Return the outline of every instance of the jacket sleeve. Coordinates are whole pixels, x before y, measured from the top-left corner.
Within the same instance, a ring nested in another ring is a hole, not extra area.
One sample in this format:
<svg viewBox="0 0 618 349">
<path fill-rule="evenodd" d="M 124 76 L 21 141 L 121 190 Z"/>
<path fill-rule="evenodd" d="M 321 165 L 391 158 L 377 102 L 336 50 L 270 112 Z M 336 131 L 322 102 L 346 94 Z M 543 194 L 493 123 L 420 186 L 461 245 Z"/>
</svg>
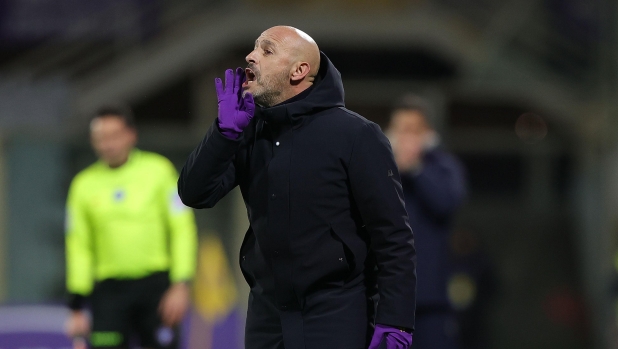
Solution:
<svg viewBox="0 0 618 349">
<path fill-rule="evenodd" d="M 222 135 L 217 125 L 219 120 L 215 120 L 202 141 L 189 156 L 181 172 L 178 182 L 178 193 L 183 203 L 189 207 L 198 208 L 211 208 L 232 189 L 237 185 L 234 162 L 235 154 L 240 147 L 243 136 L 235 140 L 229 139 Z"/>
<path fill-rule="evenodd" d="M 66 208 L 65 234 L 66 252 L 66 277 L 67 289 L 71 296 L 69 306 L 74 309 L 83 307 L 83 298 L 89 295 L 92 291 L 94 280 L 93 262 L 92 229 L 87 214 L 87 210 L 82 197 L 84 188 L 79 183 L 79 179 L 74 179 L 69 191 Z"/>
<path fill-rule="evenodd" d="M 402 173 L 402 178 L 404 182 L 404 186 L 409 183 L 412 189 L 420 202 L 431 212 L 435 215 L 441 217 L 452 215 L 461 204 L 465 196 L 466 192 L 464 173 L 462 166 L 458 163 L 456 159 L 444 153 L 431 152 L 426 154 L 421 171 L 417 174 L 407 173 Z"/>
<path fill-rule="evenodd" d="M 389 142 L 377 125 L 372 123 L 364 126 L 356 139 L 349 164 L 349 175 L 352 193 L 370 237 L 370 247 L 376 258 L 378 269 L 377 279 L 379 298 L 376 319 L 376 323 L 413 329 L 416 293 L 416 255 L 412 231 L 409 225 L 403 197 L 402 186 Z"/>
<path fill-rule="evenodd" d="M 197 253 L 197 230 L 194 215 L 192 210 L 183 204 L 178 195 L 176 183 L 178 176 L 176 171 L 171 163 L 168 163 L 167 175 L 163 179 L 163 199 L 164 211 L 167 217 L 169 233 L 170 253 L 170 278 L 171 282 L 187 281 L 192 279 L 195 273 Z"/>
</svg>

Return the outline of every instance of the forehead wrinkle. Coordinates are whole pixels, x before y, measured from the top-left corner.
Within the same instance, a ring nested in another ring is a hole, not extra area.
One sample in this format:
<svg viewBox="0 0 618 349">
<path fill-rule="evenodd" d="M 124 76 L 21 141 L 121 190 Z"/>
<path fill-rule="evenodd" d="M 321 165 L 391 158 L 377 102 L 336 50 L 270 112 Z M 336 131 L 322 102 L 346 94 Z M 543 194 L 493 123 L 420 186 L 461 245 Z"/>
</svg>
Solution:
<svg viewBox="0 0 618 349">
<path fill-rule="evenodd" d="M 271 28 L 260 35 L 259 40 L 264 41 L 268 41 L 274 45 L 279 45 L 285 47 L 290 45 L 290 39 L 289 33 L 284 32 Z"/>
<path fill-rule="evenodd" d="M 261 41 L 261 45 L 274 46 L 275 46 L 277 45 L 273 42 L 267 39 L 265 39 Z"/>
</svg>

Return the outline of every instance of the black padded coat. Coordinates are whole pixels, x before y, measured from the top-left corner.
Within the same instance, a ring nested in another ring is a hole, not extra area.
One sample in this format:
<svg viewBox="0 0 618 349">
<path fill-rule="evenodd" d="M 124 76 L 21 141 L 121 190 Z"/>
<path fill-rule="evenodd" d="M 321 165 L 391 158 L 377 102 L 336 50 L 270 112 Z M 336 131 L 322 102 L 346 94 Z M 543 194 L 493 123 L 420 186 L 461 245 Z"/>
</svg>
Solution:
<svg viewBox="0 0 618 349">
<path fill-rule="evenodd" d="M 260 108 L 239 139 L 231 140 L 222 135 L 215 121 L 202 141 L 190 155 L 181 173 L 178 185 L 180 197 L 186 205 L 196 208 L 211 208 L 236 185 L 240 186 L 247 210 L 250 225 L 241 247 L 240 266 L 250 288 L 245 341 L 247 349 L 361 349 L 367 347 L 373 322 L 410 329 L 414 327 L 416 275 L 413 237 L 404 205 L 401 182 L 388 140 L 377 125 L 344 107 L 344 93 L 340 74 L 322 52 L 318 77 L 311 88 L 283 103 L 269 108 Z"/>
</svg>

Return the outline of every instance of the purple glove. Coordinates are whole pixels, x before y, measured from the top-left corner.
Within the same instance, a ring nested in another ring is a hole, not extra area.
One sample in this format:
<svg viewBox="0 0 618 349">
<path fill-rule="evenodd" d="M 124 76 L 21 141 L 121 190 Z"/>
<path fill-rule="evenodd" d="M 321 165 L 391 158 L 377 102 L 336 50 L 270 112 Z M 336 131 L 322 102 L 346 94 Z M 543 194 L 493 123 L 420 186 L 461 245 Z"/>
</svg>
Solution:
<svg viewBox="0 0 618 349">
<path fill-rule="evenodd" d="M 384 325 L 377 324 L 370 344 L 368 349 L 378 349 L 384 338 L 386 338 L 386 349 L 409 349 L 412 344 L 412 334 L 402 331 L 396 328 Z"/>
<path fill-rule="evenodd" d="M 247 92 L 243 98 L 242 93 L 242 85 L 246 79 L 245 73 L 243 69 L 239 67 L 235 72 L 231 69 L 226 70 L 225 75 L 225 89 L 220 78 L 215 78 L 215 83 L 218 102 L 218 125 L 223 135 L 230 139 L 237 139 L 254 116 L 255 106 L 253 96 Z"/>
</svg>

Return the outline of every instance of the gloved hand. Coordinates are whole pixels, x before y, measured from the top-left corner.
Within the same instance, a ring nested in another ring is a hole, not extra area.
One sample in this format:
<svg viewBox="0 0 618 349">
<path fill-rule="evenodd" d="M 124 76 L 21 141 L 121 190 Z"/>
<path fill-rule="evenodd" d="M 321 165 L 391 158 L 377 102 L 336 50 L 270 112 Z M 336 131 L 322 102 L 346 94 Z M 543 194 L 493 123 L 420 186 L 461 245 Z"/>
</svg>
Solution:
<svg viewBox="0 0 618 349">
<path fill-rule="evenodd" d="M 218 124 L 222 134 L 229 139 L 237 139 L 254 116 L 255 106 L 253 96 L 247 92 L 243 98 L 242 93 L 242 85 L 246 78 L 244 70 L 239 67 L 235 72 L 231 69 L 226 70 L 225 75 L 225 89 L 220 78 L 215 78 L 215 83 L 218 102 Z"/>
<path fill-rule="evenodd" d="M 370 344 L 368 349 L 378 349 L 380 345 L 385 338 L 386 344 L 386 349 L 409 349 L 412 344 L 412 334 L 402 331 L 396 328 L 384 325 L 377 324 Z"/>
</svg>

